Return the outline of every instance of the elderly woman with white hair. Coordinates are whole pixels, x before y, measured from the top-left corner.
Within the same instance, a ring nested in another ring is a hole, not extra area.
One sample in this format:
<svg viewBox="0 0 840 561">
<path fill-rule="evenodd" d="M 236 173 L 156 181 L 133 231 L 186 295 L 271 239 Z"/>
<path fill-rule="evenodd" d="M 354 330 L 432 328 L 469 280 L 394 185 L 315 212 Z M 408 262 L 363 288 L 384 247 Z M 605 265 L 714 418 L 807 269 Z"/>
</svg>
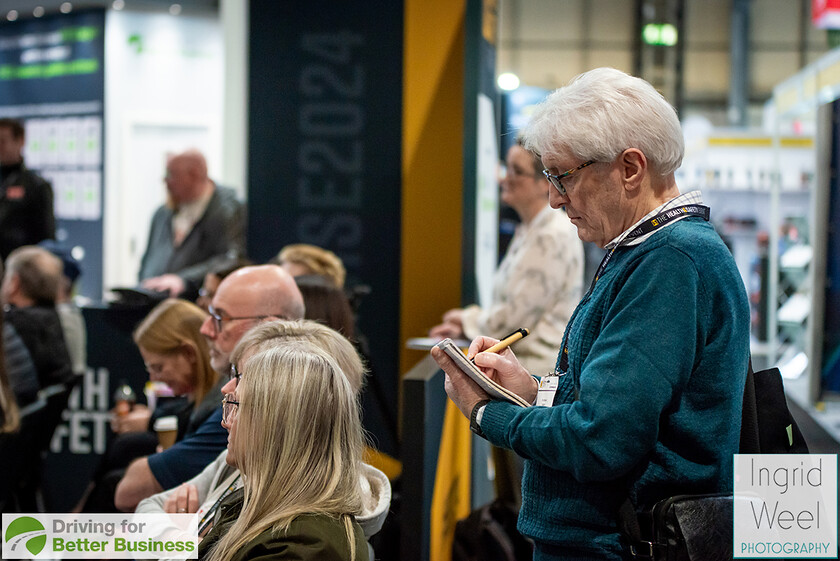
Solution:
<svg viewBox="0 0 840 561">
<path fill-rule="evenodd" d="M 535 559 L 621 559 L 630 556 L 617 528 L 618 509 L 628 498 L 640 509 L 674 494 L 727 492 L 733 487 L 733 454 L 738 451 L 741 407 L 749 354 L 749 308 L 744 286 L 734 260 L 708 220 L 709 212 L 698 191 L 680 194 L 673 174 L 683 160 L 683 138 L 675 110 L 648 82 L 606 67 L 587 72 L 550 95 L 538 108 L 523 135 L 526 146 L 540 156 L 551 185 L 550 206 L 565 209 L 581 237 L 608 250 L 588 290 L 569 321 L 553 375 L 538 379 L 522 367 L 511 351 L 480 353 L 496 340 L 479 336 L 469 349 L 480 369 L 537 407 L 523 408 L 501 401 L 492 401 L 438 350 L 432 353 L 447 373 L 446 392 L 471 421 L 471 428 L 495 445 L 510 448 L 527 460 L 518 529 L 535 542 Z"/>
</svg>

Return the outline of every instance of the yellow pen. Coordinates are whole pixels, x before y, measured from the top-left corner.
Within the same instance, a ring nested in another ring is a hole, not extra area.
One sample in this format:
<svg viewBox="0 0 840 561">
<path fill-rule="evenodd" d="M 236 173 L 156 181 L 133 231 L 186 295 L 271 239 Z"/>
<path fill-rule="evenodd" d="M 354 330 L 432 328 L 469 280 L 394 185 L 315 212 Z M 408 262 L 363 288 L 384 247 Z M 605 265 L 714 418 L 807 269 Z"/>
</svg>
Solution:
<svg viewBox="0 0 840 561">
<path fill-rule="evenodd" d="M 480 352 L 488 352 L 497 353 L 503 350 L 515 342 L 525 337 L 531 332 L 526 328 L 520 328 L 511 333 L 489 348 Z M 474 356 L 470 361 L 474 361 Z"/>
</svg>

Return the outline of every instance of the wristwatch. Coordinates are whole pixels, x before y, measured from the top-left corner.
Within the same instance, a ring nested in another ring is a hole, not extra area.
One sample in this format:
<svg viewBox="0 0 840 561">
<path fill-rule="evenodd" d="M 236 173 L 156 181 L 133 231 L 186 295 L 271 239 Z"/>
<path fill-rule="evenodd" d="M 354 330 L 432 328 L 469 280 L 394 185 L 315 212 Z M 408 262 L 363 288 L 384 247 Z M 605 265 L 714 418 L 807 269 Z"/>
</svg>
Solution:
<svg viewBox="0 0 840 561">
<path fill-rule="evenodd" d="M 482 437 L 484 436 L 480 426 L 476 419 L 479 410 L 493 400 L 488 399 L 484 399 L 476 404 L 472 410 L 470 417 L 470 430 L 477 435 Z"/>
</svg>

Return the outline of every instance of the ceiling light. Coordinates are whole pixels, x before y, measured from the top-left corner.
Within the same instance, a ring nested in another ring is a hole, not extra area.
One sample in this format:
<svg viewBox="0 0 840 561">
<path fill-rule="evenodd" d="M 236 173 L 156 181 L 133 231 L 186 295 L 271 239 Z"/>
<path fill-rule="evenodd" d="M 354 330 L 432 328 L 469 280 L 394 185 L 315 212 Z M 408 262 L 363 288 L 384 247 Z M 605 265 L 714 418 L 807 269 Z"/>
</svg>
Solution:
<svg viewBox="0 0 840 561">
<path fill-rule="evenodd" d="M 60 6 L 60 12 L 64 14 L 70 13 L 72 10 L 72 4 L 69 2 L 63 2 Z"/>
<path fill-rule="evenodd" d="M 9 21 L 14 21 L 18 19 L 18 13 L 16 10 L 12 10 L 7 13 L 6 19 Z"/>
<path fill-rule="evenodd" d="M 33 16 L 37 18 L 39 18 L 43 16 L 45 12 L 44 8 L 41 6 L 36 6 L 33 10 Z"/>
<path fill-rule="evenodd" d="M 180 14 L 182 10 L 182 8 L 180 4 L 175 3 L 170 6 L 169 10 L 170 14 L 176 16 Z"/>
<path fill-rule="evenodd" d="M 112 8 L 117 11 L 122 10 L 125 6 L 125 1 L 123 0 L 114 0 L 112 4 Z"/>
<path fill-rule="evenodd" d="M 507 72 L 499 75 L 497 79 L 497 83 L 499 88 L 503 90 L 508 91 L 516 90 L 520 84 L 520 80 L 517 75 L 511 72 Z"/>
</svg>

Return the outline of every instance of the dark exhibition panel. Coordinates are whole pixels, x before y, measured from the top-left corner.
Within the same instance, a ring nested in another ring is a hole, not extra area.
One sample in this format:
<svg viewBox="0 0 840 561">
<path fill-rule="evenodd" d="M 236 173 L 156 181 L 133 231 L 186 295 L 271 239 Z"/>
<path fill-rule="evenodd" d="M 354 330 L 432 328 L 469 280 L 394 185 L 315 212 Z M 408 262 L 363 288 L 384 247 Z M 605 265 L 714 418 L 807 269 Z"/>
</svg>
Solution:
<svg viewBox="0 0 840 561">
<path fill-rule="evenodd" d="M 401 155 L 403 10 L 400 3 L 358 3 L 337 5 L 329 2 L 294 3 L 252 0 L 250 30 L 249 127 L 249 187 L 248 254 L 257 261 L 267 260 L 288 243 L 308 243 L 331 249 L 344 261 L 348 274 L 347 287 L 365 285 L 371 290 L 359 300 L 359 329 L 369 345 L 372 372 L 364 398 L 365 426 L 372 432 L 380 450 L 396 456 L 397 381 L 398 377 L 401 212 L 400 175 Z"/>
</svg>

